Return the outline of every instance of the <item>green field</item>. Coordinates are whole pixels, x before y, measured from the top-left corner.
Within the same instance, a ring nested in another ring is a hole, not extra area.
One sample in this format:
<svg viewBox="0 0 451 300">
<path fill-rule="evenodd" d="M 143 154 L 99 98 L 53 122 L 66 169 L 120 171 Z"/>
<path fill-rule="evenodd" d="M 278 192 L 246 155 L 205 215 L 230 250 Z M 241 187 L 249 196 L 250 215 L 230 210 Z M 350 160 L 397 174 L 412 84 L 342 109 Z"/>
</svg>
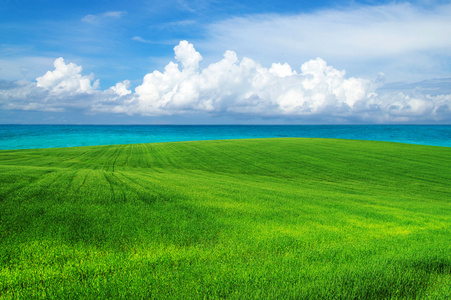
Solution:
<svg viewBox="0 0 451 300">
<path fill-rule="evenodd" d="M 0 151 L 0 299 L 150 299 L 451 299 L 451 148 L 379 142 L 323 139 L 256 139 L 83 147 L 52 149 Z"/>
</svg>

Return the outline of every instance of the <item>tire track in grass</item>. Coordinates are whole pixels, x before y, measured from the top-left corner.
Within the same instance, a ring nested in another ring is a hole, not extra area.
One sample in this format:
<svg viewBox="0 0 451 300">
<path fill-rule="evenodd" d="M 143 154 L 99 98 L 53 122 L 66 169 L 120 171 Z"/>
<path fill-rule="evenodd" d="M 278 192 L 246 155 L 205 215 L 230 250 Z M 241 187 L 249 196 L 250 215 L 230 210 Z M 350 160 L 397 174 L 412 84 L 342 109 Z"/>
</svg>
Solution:
<svg viewBox="0 0 451 300">
<path fill-rule="evenodd" d="M 105 146 L 96 146 L 98 147 L 94 147 L 95 151 L 90 152 L 86 152 L 86 156 L 85 160 L 91 162 L 92 166 L 91 169 L 95 170 L 103 168 L 104 162 L 105 161 L 104 156 L 107 149 L 107 147 Z M 93 155 L 90 154 L 92 153 Z"/>
<path fill-rule="evenodd" d="M 140 200 L 148 204 L 151 204 L 157 201 L 161 200 L 165 201 L 169 201 L 172 200 L 168 197 L 167 197 L 162 193 L 157 192 L 156 189 L 153 189 L 149 188 L 149 185 L 153 185 L 150 181 L 146 182 L 148 184 L 138 182 L 138 180 L 130 176 L 125 174 L 125 172 L 123 172 L 117 173 L 116 171 L 115 175 L 117 174 L 122 177 L 136 186 L 141 187 L 141 189 L 133 187 L 133 185 L 127 184 L 127 187 L 133 189 L 135 193 L 136 193 Z M 118 180 L 124 181 L 120 179 L 118 176 Z"/>
<path fill-rule="evenodd" d="M 44 175 L 45 176 L 41 176 L 36 180 L 34 180 L 31 184 L 27 184 L 24 188 L 15 191 L 11 194 L 21 194 L 23 190 L 24 191 L 27 191 L 28 199 L 36 197 L 37 194 L 41 194 L 42 192 L 47 193 L 50 186 L 58 180 L 63 176 L 63 172 L 59 171 L 50 172 Z"/>
<path fill-rule="evenodd" d="M 157 198 L 153 196 L 152 198 L 151 194 L 152 190 L 146 185 L 140 183 L 139 184 L 137 180 L 135 180 L 121 172 L 120 174 L 119 172 L 119 176 L 122 176 L 124 179 L 133 184 L 134 185 L 127 184 L 122 180 L 118 178 L 120 180 L 126 184 L 128 188 L 133 190 L 141 201 L 150 204 L 154 202 L 155 202 Z M 150 203 L 146 200 L 151 196 L 150 199 L 151 199 Z M 136 187 L 134 186 L 138 186 L 138 188 Z"/>
<path fill-rule="evenodd" d="M 81 175 L 84 171 L 85 173 L 82 181 L 75 190 L 74 189 L 75 194 L 79 194 L 81 189 L 85 186 L 86 183 L 88 178 L 93 172 L 93 170 L 89 169 L 82 169 L 77 172 L 77 176 Z"/>
<path fill-rule="evenodd" d="M 64 177 L 68 177 L 67 183 L 67 187 L 64 189 L 67 191 L 71 190 L 74 182 L 74 179 L 76 179 L 78 174 L 79 174 L 80 170 L 76 170 L 73 172 L 64 174 L 67 175 Z"/>
<path fill-rule="evenodd" d="M 74 166 L 79 166 L 85 165 L 88 160 L 84 159 L 87 155 L 88 151 L 89 153 L 93 153 L 93 151 L 89 151 L 88 149 L 83 149 L 86 151 L 83 151 L 75 152 L 75 155 L 68 158 L 63 161 L 64 162 L 68 162 L 73 163 L 69 166 L 71 167 Z"/>
<path fill-rule="evenodd" d="M 110 171 L 111 168 L 113 173 L 115 170 L 115 164 L 118 157 L 120 155 L 122 146 L 120 145 L 114 145 L 112 146 L 106 146 L 104 147 L 103 156 L 104 156 L 108 157 L 102 161 L 104 161 L 103 168 L 104 171 Z"/>
<path fill-rule="evenodd" d="M 132 145 L 127 145 L 125 151 L 126 149 L 126 153 L 124 159 L 125 157 L 124 163 L 121 165 L 125 168 L 127 168 L 129 163 L 129 160 L 132 155 Z"/>
<path fill-rule="evenodd" d="M 89 175 L 92 171 L 88 171 L 88 173 L 86 174 L 82 183 L 80 186 L 80 187 L 84 186 Z"/>
<path fill-rule="evenodd" d="M 112 171 L 115 172 L 115 168 L 117 160 L 121 153 L 123 149 L 123 146 L 118 146 L 117 150 L 113 153 L 114 159 L 112 165 Z"/>
<path fill-rule="evenodd" d="M 1 205 L 2 216 L 5 228 L 12 234 L 17 236 L 28 233 L 33 227 L 33 223 L 43 219 L 53 208 L 55 204 L 60 205 L 62 201 L 65 201 L 67 196 L 67 188 L 65 188 L 65 175 L 73 176 L 74 172 L 66 173 L 62 171 L 46 173 L 45 176 L 41 176 L 31 184 L 28 184 L 21 189 L 17 189 L 9 195 L 7 201 Z"/>
<path fill-rule="evenodd" d="M 105 157 L 109 151 L 113 149 L 113 146 L 88 146 L 81 149 L 76 149 L 81 152 L 79 156 L 76 156 L 79 158 L 75 165 L 78 166 L 78 169 L 89 169 L 96 170 L 100 168 L 104 168 L 106 164 L 107 165 L 111 165 Z"/>
<path fill-rule="evenodd" d="M 127 200 L 126 192 L 129 188 L 130 187 L 123 182 L 123 181 L 118 178 L 116 174 L 118 172 L 104 172 L 104 176 L 110 187 L 114 201 L 117 202 L 121 201 L 121 202 L 125 203 L 128 199 Z"/>
<path fill-rule="evenodd" d="M 2 190 L 0 193 L 1 198 L 0 199 L 4 200 L 8 198 L 8 196 L 23 189 L 27 188 L 36 181 L 40 180 L 44 176 L 55 171 L 56 170 L 44 170 L 41 168 L 29 167 L 26 169 L 32 169 L 35 171 L 42 171 L 43 173 L 38 174 L 30 176 L 29 171 L 26 175 L 14 173 L 10 175 L 17 180 L 9 182 L 7 186 L 6 184 L 4 189 L 2 186 Z M 4 177 L 4 174 L 0 174 L 1 177 Z M 11 166 L 7 166 L 11 168 L 15 168 Z M 5 168 L 5 166 L 2 167 Z"/>
<path fill-rule="evenodd" d="M 108 183 L 112 194 L 112 198 L 114 199 L 116 198 L 114 189 L 112 184 L 109 178 L 108 177 L 106 172 L 103 173 L 105 179 Z"/>
</svg>

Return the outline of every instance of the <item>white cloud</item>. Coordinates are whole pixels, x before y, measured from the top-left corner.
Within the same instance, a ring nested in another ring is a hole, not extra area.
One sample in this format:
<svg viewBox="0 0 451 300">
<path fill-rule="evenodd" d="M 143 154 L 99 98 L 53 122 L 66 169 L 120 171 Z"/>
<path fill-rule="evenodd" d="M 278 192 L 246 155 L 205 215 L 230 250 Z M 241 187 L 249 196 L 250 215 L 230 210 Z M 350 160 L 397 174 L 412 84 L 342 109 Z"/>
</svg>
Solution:
<svg viewBox="0 0 451 300">
<path fill-rule="evenodd" d="M 99 81 L 94 79 L 93 73 L 87 76 L 82 74 L 82 67 L 72 63 L 66 64 L 62 58 L 59 58 L 54 61 L 54 70 L 46 72 L 46 74 L 37 78 L 35 83 L 26 81 L 9 82 L 8 88 L 0 90 L 0 107 L 3 109 L 26 110 L 47 111 L 63 111 L 67 109 L 74 109 L 87 110 L 91 109 L 93 102 L 99 94 L 98 87 Z M 118 87 L 120 92 L 120 85 Z"/>
<path fill-rule="evenodd" d="M 54 58 L 42 57 L 23 57 L 17 58 L 9 57 L 9 55 L 4 55 L 4 58 L 0 58 L 0 67 L 1 79 L 6 80 L 17 80 L 18 78 L 31 80 L 34 79 L 48 69 L 48 65 L 54 61 Z M 3 53 L 0 53 L 1 57 Z"/>
<path fill-rule="evenodd" d="M 135 89 L 132 100 L 128 98 L 126 104 L 119 103 L 114 107 L 114 111 L 131 114 L 154 115 L 165 115 L 198 112 L 217 114 L 230 113 L 248 115 L 271 116 L 290 116 L 327 118 L 333 120 L 357 120 L 361 122 L 389 122 L 438 121 L 450 117 L 436 110 L 440 107 L 442 111 L 451 106 L 447 96 L 432 96 L 419 93 L 413 96 L 401 92 L 395 93 L 389 91 L 382 94 L 377 93 L 380 82 L 346 76 L 346 72 L 335 69 L 320 58 L 310 60 L 303 64 L 298 72 L 286 63 L 273 63 L 270 68 L 266 68 L 250 58 L 239 59 L 234 51 L 226 51 L 222 60 L 211 64 L 202 69 L 197 69 L 202 57 L 191 44 L 183 40 L 174 50 L 176 59 L 181 63 L 181 67 L 176 63 L 170 62 L 163 72 L 155 71 L 145 76 L 143 83 Z"/>
<path fill-rule="evenodd" d="M 217 49 L 233 49 L 241 55 L 252 57 L 266 64 L 282 59 L 290 63 L 295 63 L 300 59 L 304 61 L 319 56 L 332 63 L 344 66 L 354 74 L 368 74 L 368 70 L 373 74 L 381 71 L 391 76 L 391 80 L 419 80 L 415 75 L 435 77 L 450 73 L 443 63 L 443 59 L 451 60 L 451 5 L 437 5 L 429 9 L 420 8 L 408 3 L 374 6 L 352 6 L 345 8 L 323 10 L 307 14 L 287 15 L 268 14 L 236 17 L 220 21 L 209 26 L 209 38 L 200 44 L 201 48 L 215 54 Z"/>
<path fill-rule="evenodd" d="M 312 59 L 304 63 L 297 70 L 286 63 L 272 63 L 268 69 L 249 57 L 240 58 L 234 51 L 226 51 L 222 59 L 203 68 L 198 67 L 202 57 L 192 44 L 182 40 L 174 49 L 176 62 L 169 62 L 163 72 L 155 71 L 146 75 L 141 84 L 132 92 L 128 79 L 103 91 L 98 89 L 98 80 L 94 80 L 93 75 L 82 75 L 82 67 L 72 63 L 66 64 L 61 57 L 54 61 L 55 69 L 38 78 L 36 82 L 6 83 L 0 87 L 0 108 L 5 109 L 13 109 L 59 111 L 73 109 L 101 113 L 121 113 L 130 115 L 159 116 L 199 113 L 212 116 L 219 115 L 240 115 L 244 117 L 275 117 L 297 118 L 301 124 L 303 120 L 316 120 L 320 122 L 359 122 L 372 123 L 451 122 L 451 94 L 428 94 L 420 89 L 380 89 L 381 82 L 347 76 L 345 71 L 334 68 L 321 58 Z M 443 87 L 445 81 L 437 83 Z"/>
<path fill-rule="evenodd" d="M 274 63 L 269 69 L 262 66 L 250 58 L 243 58 L 240 62 L 235 52 L 227 51 L 222 61 L 211 65 L 198 74 L 198 81 L 202 83 L 200 91 L 201 96 L 200 100 L 220 104 L 216 107 L 239 113 L 244 112 L 250 112 L 268 115 L 275 114 L 291 114 L 298 115 L 322 113 L 338 105 L 340 107 L 344 104 L 351 106 L 358 100 L 364 99 L 369 92 L 369 82 L 363 79 L 345 78 L 345 72 L 336 70 L 320 58 L 306 62 L 301 67 L 301 73 L 296 72 L 287 64 Z M 236 105 L 223 105 L 231 102 Z M 195 79 L 191 75 L 190 79 Z"/>
<path fill-rule="evenodd" d="M 147 40 L 146 40 L 139 36 L 136 36 L 132 37 L 132 40 L 137 41 L 143 43 L 154 43 L 154 42 Z"/>
<path fill-rule="evenodd" d="M 55 71 L 49 71 L 43 76 L 36 79 L 38 87 L 44 88 L 55 94 L 67 94 L 88 93 L 98 88 L 99 83 L 98 79 L 92 83 L 94 76 L 93 74 L 86 76 L 81 75 L 83 68 L 73 63 L 65 64 L 64 59 L 60 57 L 54 61 Z"/>
<path fill-rule="evenodd" d="M 197 70 L 199 66 L 199 62 L 202 60 L 202 56 L 194 49 L 194 46 L 186 41 L 182 41 L 175 47 L 174 48 L 175 56 L 176 60 L 177 60 L 182 63 L 183 68 L 187 70 L 188 71 L 195 71 Z"/>
<path fill-rule="evenodd" d="M 120 96 L 125 96 L 131 94 L 132 92 L 133 91 L 129 90 L 130 85 L 130 81 L 129 80 L 125 80 L 125 81 L 118 83 L 114 86 L 109 88 L 117 95 Z"/>
<path fill-rule="evenodd" d="M 91 24 L 98 24 L 103 21 L 117 19 L 121 18 L 125 13 L 126 12 L 118 11 L 108 11 L 110 12 L 100 13 L 102 14 L 93 15 L 89 14 L 82 18 L 82 22 L 88 23 Z"/>
<path fill-rule="evenodd" d="M 160 29 L 158 30 L 167 29 L 171 29 L 179 27 L 186 27 L 194 25 L 197 23 L 195 20 L 182 20 L 178 21 L 170 22 L 156 24 L 149 27 L 152 29 Z"/>
</svg>

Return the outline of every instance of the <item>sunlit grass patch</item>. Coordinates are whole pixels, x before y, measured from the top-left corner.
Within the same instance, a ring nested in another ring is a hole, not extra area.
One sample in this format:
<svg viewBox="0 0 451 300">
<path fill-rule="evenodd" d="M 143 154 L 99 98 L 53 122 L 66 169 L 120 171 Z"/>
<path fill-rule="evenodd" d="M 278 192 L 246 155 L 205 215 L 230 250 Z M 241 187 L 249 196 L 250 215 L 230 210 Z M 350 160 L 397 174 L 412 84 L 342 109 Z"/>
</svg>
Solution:
<svg viewBox="0 0 451 300">
<path fill-rule="evenodd" d="M 312 139 L 266 139 L 256 140 L 190 142 L 8 151 L 0 151 L 0 299 L 61 298 L 185 299 L 189 298 L 270 299 L 446 299 L 450 297 L 451 257 L 451 171 L 451 149 L 378 142 Z"/>
</svg>

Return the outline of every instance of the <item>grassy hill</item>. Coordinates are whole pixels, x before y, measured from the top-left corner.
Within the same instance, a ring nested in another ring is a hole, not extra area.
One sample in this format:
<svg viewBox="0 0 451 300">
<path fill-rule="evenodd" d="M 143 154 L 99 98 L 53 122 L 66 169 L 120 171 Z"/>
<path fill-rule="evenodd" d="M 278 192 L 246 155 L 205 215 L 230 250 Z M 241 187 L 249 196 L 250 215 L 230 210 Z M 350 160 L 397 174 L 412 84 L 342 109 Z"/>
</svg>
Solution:
<svg viewBox="0 0 451 300">
<path fill-rule="evenodd" d="M 451 148 L 411 145 L 381 142 L 317 139 L 257 139 L 103 146 L 51 149 L 0 151 L 0 299 L 64 298 L 161 299 L 220 298 L 243 299 L 450 299 L 451 292 Z"/>
</svg>

